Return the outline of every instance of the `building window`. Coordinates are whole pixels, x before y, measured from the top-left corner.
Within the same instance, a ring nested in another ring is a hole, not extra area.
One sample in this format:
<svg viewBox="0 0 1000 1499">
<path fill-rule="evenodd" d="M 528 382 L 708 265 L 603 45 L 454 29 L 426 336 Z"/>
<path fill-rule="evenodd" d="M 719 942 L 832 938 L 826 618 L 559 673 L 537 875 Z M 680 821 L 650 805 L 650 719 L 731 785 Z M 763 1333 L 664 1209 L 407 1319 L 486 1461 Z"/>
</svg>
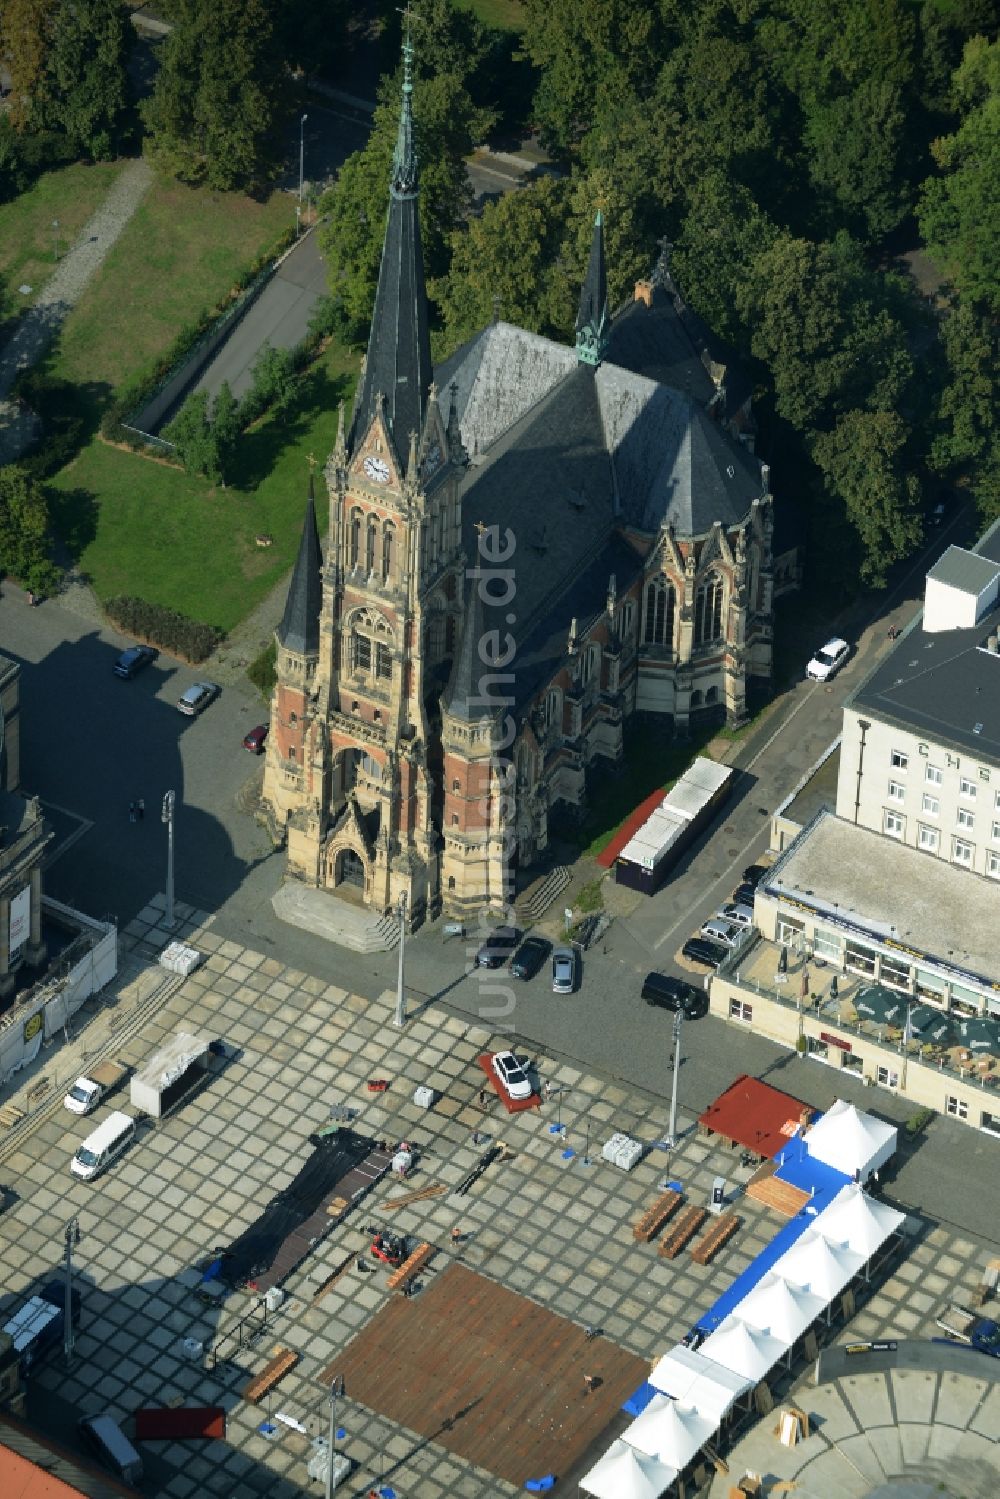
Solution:
<svg viewBox="0 0 1000 1499">
<path fill-rule="evenodd" d="M 777 920 L 777 941 L 784 945 L 794 945 L 802 939 L 804 931 L 804 923 L 798 920 L 779 913 Z"/>
<path fill-rule="evenodd" d="M 939 816 L 940 804 L 938 798 L 927 793 L 923 793 L 921 806 L 923 812 L 928 815 Z"/>
<path fill-rule="evenodd" d="M 939 786 L 943 783 L 943 771 L 938 767 L 928 764 L 925 768 L 925 780 L 927 783 Z"/>
<path fill-rule="evenodd" d="M 1000 879 L 1000 854 L 993 852 L 988 852 L 986 859 L 986 872 L 988 876 L 995 878 Z"/>
<path fill-rule="evenodd" d="M 661 578 L 655 578 L 647 585 L 644 630 L 644 643 L 649 645 L 672 646 L 674 629 L 675 593 L 673 587 Z"/>
<path fill-rule="evenodd" d="M 875 953 L 855 941 L 848 941 L 845 950 L 845 959 L 846 967 L 853 971 L 868 976 L 874 976 L 876 965 Z"/>
<path fill-rule="evenodd" d="M 457 622 L 454 615 L 449 615 L 446 620 L 445 629 L 445 653 L 450 656 L 453 655 L 456 647 L 457 627 Z"/>
<path fill-rule="evenodd" d="M 966 808 L 958 808 L 957 821 L 958 826 L 964 829 L 969 830 L 973 829 L 975 820 L 973 812 Z"/>
<path fill-rule="evenodd" d="M 383 582 L 388 580 L 392 571 L 395 536 L 395 528 L 388 524 L 383 531 L 382 552 L 382 576 Z"/>
<path fill-rule="evenodd" d="M 371 668 L 372 642 L 368 637 L 355 631 L 352 635 L 352 651 L 351 656 L 352 668 L 353 672 L 368 672 Z"/>
<path fill-rule="evenodd" d="M 925 851 L 936 853 L 939 848 L 940 836 L 937 829 L 921 825 L 918 828 L 918 846 Z"/>
<path fill-rule="evenodd" d="M 888 787 L 888 795 L 889 799 L 897 802 L 903 802 L 905 797 L 905 788 L 901 783 L 894 781 L 890 781 Z"/>
<path fill-rule="evenodd" d="M 898 1072 L 891 1068 L 884 1066 L 878 1066 L 876 1072 L 876 1079 L 879 1084 L 891 1088 L 898 1088 L 899 1078 Z"/>
<path fill-rule="evenodd" d="M 557 689 L 553 689 L 548 692 L 545 701 L 545 721 L 546 727 L 552 727 L 561 719 L 561 696 Z"/>
<path fill-rule="evenodd" d="M 375 570 L 377 533 L 378 531 L 377 522 L 374 517 L 370 517 L 368 523 L 366 545 L 365 568 L 366 574 L 370 576 Z"/>
<path fill-rule="evenodd" d="M 634 623 L 634 604 L 630 601 L 623 606 L 621 613 L 621 620 L 619 631 L 622 638 L 626 639 L 631 636 Z"/>
<path fill-rule="evenodd" d="M 1000 842 L 1000 821 L 994 821 L 992 825 L 991 836 L 992 841 L 996 842 Z"/>
<path fill-rule="evenodd" d="M 885 810 L 883 816 L 883 831 L 887 837 L 902 838 L 905 830 L 905 818 L 896 813 Z"/>
<path fill-rule="evenodd" d="M 1000 789 L 995 794 L 995 807 L 1000 811 Z"/>
<path fill-rule="evenodd" d="M 975 783 L 966 777 L 961 777 L 960 782 L 960 795 L 971 800 L 975 800 L 977 793 L 977 788 Z"/>
<path fill-rule="evenodd" d="M 732 997 L 729 1002 L 729 1018 L 747 1023 L 752 1023 L 752 1006 L 748 1003 Z"/>
<path fill-rule="evenodd" d="M 296 746 L 289 746 L 288 757 L 290 760 L 294 760 L 296 757 Z"/>
<path fill-rule="evenodd" d="M 360 553 L 361 523 L 361 515 L 358 510 L 354 510 L 351 515 L 349 537 L 349 567 L 354 568 L 358 565 Z"/>
<path fill-rule="evenodd" d="M 391 678 L 392 673 L 391 654 L 389 647 L 382 642 L 376 642 L 376 676 L 385 679 Z"/>
<path fill-rule="evenodd" d="M 817 957 L 839 964 L 842 953 L 842 939 L 834 934 L 817 929 L 814 936 L 814 949 Z"/>
<path fill-rule="evenodd" d="M 946 1096 L 945 1103 L 945 1110 L 947 1114 L 961 1120 L 966 1120 L 968 1117 L 968 1105 L 966 1101 L 955 1096 Z"/>
<path fill-rule="evenodd" d="M 452 813 L 451 818 L 451 825 L 456 827 L 459 823 L 459 815 L 456 813 Z"/>
<path fill-rule="evenodd" d="M 907 770 L 908 764 L 908 754 L 894 749 L 891 752 L 890 760 L 892 768 L 903 771 Z"/>
<path fill-rule="evenodd" d="M 908 993 L 910 989 L 910 970 L 909 965 L 893 960 L 883 958 L 880 965 L 879 976 L 879 981 L 890 987 L 902 990 Z"/>
<path fill-rule="evenodd" d="M 448 889 L 453 891 L 456 887 L 456 878 L 453 876 L 448 876 Z"/>
<path fill-rule="evenodd" d="M 591 644 L 586 649 L 584 653 L 581 668 L 581 676 L 584 686 L 590 682 L 598 665 L 599 657 L 599 649 L 597 645 Z"/>
<path fill-rule="evenodd" d="M 955 837 L 952 841 L 952 861 L 966 867 L 971 867 L 974 855 L 974 846 L 966 840 Z"/>
<path fill-rule="evenodd" d="M 722 635 L 723 580 L 718 574 L 712 573 L 697 590 L 695 601 L 695 623 L 694 644 L 699 645 L 718 641 Z"/>
</svg>

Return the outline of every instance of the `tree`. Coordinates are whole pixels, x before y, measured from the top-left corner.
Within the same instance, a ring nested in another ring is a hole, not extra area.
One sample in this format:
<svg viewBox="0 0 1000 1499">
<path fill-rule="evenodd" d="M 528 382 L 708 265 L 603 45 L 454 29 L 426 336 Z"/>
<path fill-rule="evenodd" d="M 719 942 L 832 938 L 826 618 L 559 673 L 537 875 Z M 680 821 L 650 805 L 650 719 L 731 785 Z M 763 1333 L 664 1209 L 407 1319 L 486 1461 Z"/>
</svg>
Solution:
<svg viewBox="0 0 1000 1499">
<path fill-rule="evenodd" d="M 209 397 L 207 391 L 199 390 L 189 395 L 177 416 L 164 430 L 163 436 L 173 444 L 188 475 L 204 475 L 211 484 L 220 483 L 222 476 L 218 441 L 209 416 Z"/>
<path fill-rule="evenodd" d="M 18 578 L 25 587 L 42 598 L 58 588 L 61 573 L 50 558 L 51 532 L 48 508 L 43 487 L 19 465 L 0 466 L 0 571 Z"/>
<path fill-rule="evenodd" d="M 751 351 L 768 365 L 774 383 L 776 411 L 801 430 L 832 425 L 838 416 L 855 407 L 887 409 L 898 406 L 913 370 L 903 328 L 889 309 L 879 280 L 865 269 L 854 244 L 846 234 L 818 244 L 781 233 L 752 263 L 746 285 L 739 292 L 739 310 L 751 328 Z"/>
<path fill-rule="evenodd" d="M 967 305 L 958 305 L 941 321 L 940 334 L 949 374 L 940 395 L 936 414 L 937 428 L 931 451 L 932 466 L 940 472 L 958 469 L 985 458 L 1000 433 L 996 372 L 1000 364 L 1000 340 L 995 322 Z"/>
<path fill-rule="evenodd" d="M 280 415 L 288 411 L 295 397 L 295 375 L 292 358 L 288 350 L 273 347 L 269 342 L 265 340 L 251 368 L 252 383 L 241 404 L 240 415 L 244 425 L 266 411 L 272 411 Z"/>
<path fill-rule="evenodd" d="M 884 586 L 890 564 L 907 556 L 919 543 L 922 534 L 920 485 L 915 477 L 904 470 L 903 451 L 909 435 L 904 423 L 894 412 L 852 410 L 841 416 L 832 432 L 817 435 L 813 444 L 813 456 L 822 472 L 827 490 L 841 502 L 862 546 L 861 579 L 872 587 Z"/>
<path fill-rule="evenodd" d="M 675 246 L 674 262 L 684 295 L 717 333 L 745 349 L 749 349 L 749 332 L 736 307 L 750 282 L 753 263 L 778 238 L 779 230 L 747 190 L 718 169 L 706 175 L 694 186 Z"/>
<path fill-rule="evenodd" d="M 128 51 L 125 13 L 115 0 L 60 0 L 48 17 L 48 48 L 36 107 L 32 114 L 37 123 L 61 131 L 81 150 L 97 160 L 112 155 L 126 106 L 126 68 Z"/>
<path fill-rule="evenodd" d="M 222 485 L 226 486 L 225 473 L 229 469 L 242 428 L 241 412 L 228 381 L 224 381 L 216 394 L 211 413 L 211 425 L 217 451 Z"/>
<path fill-rule="evenodd" d="M 930 250 L 961 294 L 1000 313 L 1000 237 L 996 234 L 1000 216 L 1000 42 L 989 43 L 981 36 L 967 42 L 961 64 L 954 76 L 953 94 L 962 116 L 957 132 L 932 142 L 932 153 L 942 174 L 925 182 L 919 208 L 919 226 Z"/>
<path fill-rule="evenodd" d="M 176 0 L 174 25 L 165 42 L 153 94 L 141 106 L 153 156 L 167 171 L 183 180 L 225 190 L 258 186 L 273 173 L 277 154 L 276 123 L 281 116 L 288 81 L 274 42 L 271 9 L 265 0 Z"/>
<path fill-rule="evenodd" d="M 0 13 L 0 55 L 10 76 L 10 94 L 7 110 L 11 123 L 17 131 L 23 131 L 30 122 L 37 89 L 43 73 L 48 44 L 47 23 L 57 0 L 4 0 Z"/>
</svg>

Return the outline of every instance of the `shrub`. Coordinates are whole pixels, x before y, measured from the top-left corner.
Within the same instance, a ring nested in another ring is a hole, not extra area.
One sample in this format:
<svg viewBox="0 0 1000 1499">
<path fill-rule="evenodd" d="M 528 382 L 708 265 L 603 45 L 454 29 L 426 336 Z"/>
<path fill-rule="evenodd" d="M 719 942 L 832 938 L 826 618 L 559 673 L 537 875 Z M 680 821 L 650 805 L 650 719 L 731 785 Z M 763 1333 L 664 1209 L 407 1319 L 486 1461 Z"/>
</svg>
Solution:
<svg viewBox="0 0 1000 1499">
<path fill-rule="evenodd" d="M 213 626 L 193 621 L 177 611 L 130 596 L 118 596 L 105 602 L 105 611 L 114 624 L 124 633 L 132 635 L 145 642 L 152 644 L 194 664 L 203 661 L 215 650 L 225 637 L 224 632 Z"/>
<path fill-rule="evenodd" d="M 904 1129 L 907 1136 L 913 1138 L 920 1134 L 935 1117 L 935 1111 L 927 1107 L 918 1111 L 905 1122 Z"/>
<path fill-rule="evenodd" d="M 276 642 L 272 640 L 270 644 L 253 660 L 247 670 L 247 676 L 253 685 L 258 688 L 264 698 L 269 698 L 276 683 Z"/>
</svg>

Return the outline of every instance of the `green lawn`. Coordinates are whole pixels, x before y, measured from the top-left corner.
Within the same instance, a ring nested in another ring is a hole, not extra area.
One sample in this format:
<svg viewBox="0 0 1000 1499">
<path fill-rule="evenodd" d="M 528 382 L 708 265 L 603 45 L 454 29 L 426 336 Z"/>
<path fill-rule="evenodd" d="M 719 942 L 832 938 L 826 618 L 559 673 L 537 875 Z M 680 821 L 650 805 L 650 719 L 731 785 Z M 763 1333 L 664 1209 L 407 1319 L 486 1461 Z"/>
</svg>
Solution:
<svg viewBox="0 0 1000 1499">
<path fill-rule="evenodd" d="M 229 630 L 258 604 L 292 565 L 297 550 L 308 483 L 307 454 L 324 463 L 335 442 L 338 400 L 349 401 L 359 357 L 334 344 L 301 379 L 299 401 L 284 418 L 266 419 L 242 440 L 229 487 L 215 489 L 172 468 L 94 440 L 48 485 L 56 527 L 101 600 L 124 593 L 175 608 L 194 619 Z M 321 478 L 316 485 L 320 527 L 326 520 L 326 490 Z M 258 549 L 253 538 L 261 532 L 274 536 L 273 546 Z"/>
<path fill-rule="evenodd" d="M 460 7 L 471 11 L 488 27 L 499 30 L 522 31 L 524 24 L 524 7 L 520 0 L 458 0 Z"/>
<path fill-rule="evenodd" d="M 64 253 L 100 203 L 123 166 L 121 162 L 94 164 L 74 164 L 45 174 L 20 196 L 0 206 L 0 307 L 15 312 L 32 302 L 55 269 L 56 237 L 60 253 Z M 17 291 L 21 283 L 32 286 L 32 296 L 24 297 Z M 53 220 L 58 220 L 59 230 L 53 230 Z"/>
<path fill-rule="evenodd" d="M 157 179 L 68 319 L 47 368 L 54 377 L 88 385 L 97 399 L 145 366 L 170 345 L 176 334 L 224 297 L 239 271 L 279 237 L 294 212 L 288 195 L 276 192 L 263 204 L 239 194 L 223 194 Z"/>
</svg>

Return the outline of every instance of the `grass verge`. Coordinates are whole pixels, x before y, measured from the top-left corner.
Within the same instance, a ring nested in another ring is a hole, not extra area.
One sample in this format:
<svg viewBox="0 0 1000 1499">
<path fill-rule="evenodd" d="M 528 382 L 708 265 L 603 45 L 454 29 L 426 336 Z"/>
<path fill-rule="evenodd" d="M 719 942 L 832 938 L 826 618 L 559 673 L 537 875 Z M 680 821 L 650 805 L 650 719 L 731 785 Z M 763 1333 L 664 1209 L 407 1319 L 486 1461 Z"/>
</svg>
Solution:
<svg viewBox="0 0 1000 1499">
<path fill-rule="evenodd" d="M 0 306 L 14 313 L 31 304 L 56 269 L 56 250 L 64 254 L 103 199 L 124 165 L 121 161 L 91 164 L 76 163 L 45 173 L 23 193 L 3 205 L 0 215 Z M 22 283 L 32 286 L 32 294 L 24 297 L 16 290 Z"/>
</svg>

